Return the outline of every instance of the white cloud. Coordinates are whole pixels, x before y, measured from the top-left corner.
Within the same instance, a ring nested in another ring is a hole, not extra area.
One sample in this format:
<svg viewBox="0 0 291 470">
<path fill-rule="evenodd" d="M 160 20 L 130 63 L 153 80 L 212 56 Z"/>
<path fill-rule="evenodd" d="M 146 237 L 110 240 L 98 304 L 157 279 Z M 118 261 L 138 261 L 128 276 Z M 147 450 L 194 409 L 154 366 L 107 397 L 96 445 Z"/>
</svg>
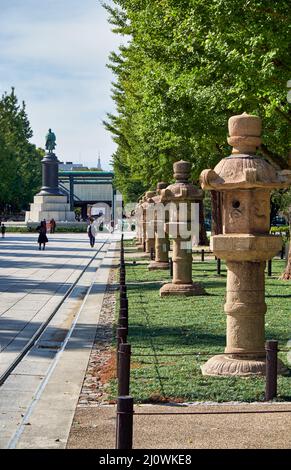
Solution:
<svg viewBox="0 0 291 470">
<path fill-rule="evenodd" d="M 102 119 L 106 118 L 106 112 L 112 112 L 113 104 L 110 98 L 112 75 L 106 67 L 109 51 L 117 49 L 120 39 L 110 31 L 111 27 L 106 21 L 107 13 L 96 0 L 40 0 L 1 0 L 0 35 L 0 91 L 9 90 L 11 86 L 15 86 L 18 98 L 26 102 L 28 115 L 34 132 L 33 142 L 42 147 L 46 130 L 50 127 L 56 132 L 58 143 L 57 152 L 60 158 L 66 161 L 78 161 L 81 153 L 83 163 L 95 164 L 99 150 L 102 160 L 107 168 L 115 145 L 101 123 Z"/>
</svg>

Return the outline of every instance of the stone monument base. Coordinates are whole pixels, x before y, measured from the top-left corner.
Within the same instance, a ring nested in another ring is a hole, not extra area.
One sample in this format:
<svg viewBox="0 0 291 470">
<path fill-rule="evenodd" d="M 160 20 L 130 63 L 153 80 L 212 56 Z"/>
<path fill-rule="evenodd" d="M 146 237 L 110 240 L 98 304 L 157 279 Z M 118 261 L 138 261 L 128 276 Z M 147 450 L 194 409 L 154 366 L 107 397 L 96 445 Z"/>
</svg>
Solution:
<svg viewBox="0 0 291 470">
<path fill-rule="evenodd" d="M 265 376 L 266 366 L 266 362 L 265 357 L 257 358 L 235 358 L 230 356 L 222 355 L 216 355 L 209 359 L 201 368 L 202 374 L 210 376 L 240 376 L 244 377 L 259 376 Z M 277 368 L 278 374 L 285 375 L 288 371 L 288 370 L 280 360 L 278 360 Z"/>
<path fill-rule="evenodd" d="M 203 287 L 199 283 L 183 284 L 178 284 L 168 283 L 164 285 L 163 285 L 160 290 L 160 295 L 161 297 L 166 296 L 177 295 L 188 296 L 192 296 L 205 295 L 206 293 Z"/>
<path fill-rule="evenodd" d="M 169 268 L 169 262 L 155 261 L 154 260 L 150 262 L 148 268 L 150 270 L 168 270 Z"/>
<path fill-rule="evenodd" d="M 44 219 L 48 221 L 53 218 L 56 222 L 67 221 L 75 221 L 75 212 L 70 210 L 70 206 L 67 201 L 67 196 L 63 195 L 34 195 L 34 202 L 30 206 L 30 211 L 27 211 L 25 219 L 26 223 L 29 222 L 39 222 Z"/>
</svg>

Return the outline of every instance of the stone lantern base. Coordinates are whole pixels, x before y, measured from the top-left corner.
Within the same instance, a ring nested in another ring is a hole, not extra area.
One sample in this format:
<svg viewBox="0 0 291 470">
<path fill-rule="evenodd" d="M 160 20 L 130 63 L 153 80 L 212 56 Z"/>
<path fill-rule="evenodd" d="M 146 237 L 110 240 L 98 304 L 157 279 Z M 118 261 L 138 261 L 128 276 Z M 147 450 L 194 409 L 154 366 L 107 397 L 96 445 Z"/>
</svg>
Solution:
<svg viewBox="0 0 291 470">
<path fill-rule="evenodd" d="M 222 355 L 216 355 L 209 359 L 201 368 L 202 374 L 210 376 L 238 376 L 242 377 L 261 376 L 265 376 L 266 364 L 265 357 L 254 359 L 256 358 L 235 358 L 230 356 Z M 278 360 L 277 367 L 277 373 L 282 375 L 286 374 L 288 370 L 280 360 Z"/>
<path fill-rule="evenodd" d="M 148 269 L 151 270 L 168 270 L 169 268 L 169 262 L 157 261 L 151 261 L 149 264 Z"/>
<path fill-rule="evenodd" d="M 185 284 L 180 284 L 168 283 L 164 285 L 163 285 L 161 289 L 160 290 L 160 295 L 161 297 L 173 295 L 192 296 L 205 295 L 205 291 L 201 284 L 197 283 Z"/>
</svg>

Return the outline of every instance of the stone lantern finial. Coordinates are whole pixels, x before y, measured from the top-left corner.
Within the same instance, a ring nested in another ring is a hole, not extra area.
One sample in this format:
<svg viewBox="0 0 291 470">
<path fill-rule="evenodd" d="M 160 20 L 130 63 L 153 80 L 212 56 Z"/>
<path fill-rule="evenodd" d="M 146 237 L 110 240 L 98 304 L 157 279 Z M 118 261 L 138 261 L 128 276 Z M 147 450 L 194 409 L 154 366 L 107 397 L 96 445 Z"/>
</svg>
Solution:
<svg viewBox="0 0 291 470">
<path fill-rule="evenodd" d="M 191 170 L 191 163 L 186 161 L 181 160 L 179 161 L 174 163 L 173 167 L 174 169 L 174 178 L 176 179 L 176 183 L 185 183 L 189 181 Z"/>
<path fill-rule="evenodd" d="M 253 154 L 256 152 L 256 148 L 260 146 L 261 142 L 261 137 L 262 125 L 261 118 L 243 113 L 244 114 L 233 116 L 228 121 L 229 136 L 227 140 L 229 144 L 233 147 L 232 154 Z"/>
</svg>

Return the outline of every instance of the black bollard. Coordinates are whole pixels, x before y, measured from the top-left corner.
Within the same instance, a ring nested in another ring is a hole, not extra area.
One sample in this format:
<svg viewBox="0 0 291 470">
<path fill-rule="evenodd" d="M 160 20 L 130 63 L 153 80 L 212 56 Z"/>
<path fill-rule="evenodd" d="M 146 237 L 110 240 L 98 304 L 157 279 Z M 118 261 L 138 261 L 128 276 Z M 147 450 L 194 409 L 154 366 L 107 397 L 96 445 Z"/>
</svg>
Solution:
<svg viewBox="0 0 291 470">
<path fill-rule="evenodd" d="M 221 275 L 221 259 L 217 258 L 217 274 L 220 275 Z"/>
<path fill-rule="evenodd" d="M 120 285 L 123 285 L 124 286 L 126 282 L 126 278 L 125 273 L 123 270 L 120 270 L 119 281 Z"/>
<path fill-rule="evenodd" d="M 127 297 L 123 298 L 121 296 L 120 301 L 120 310 L 122 309 L 126 309 L 127 312 L 128 310 L 128 301 Z"/>
<path fill-rule="evenodd" d="M 173 276 L 173 261 L 171 257 L 169 260 L 170 275 L 172 278 Z"/>
<path fill-rule="evenodd" d="M 116 449 L 132 449 L 133 435 L 133 398 L 130 396 L 119 396 L 117 402 L 117 409 L 116 432 Z"/>
<path fill-rule="evenodd" d="M 277 396 L 277 361 L 278 345 L 278 341 L 274 340 L 266 341 L 266 347 L 265 345 L 266 353 L 266 379 L 265 396 L 265 400 L 267 401 L 271 400 Z"/>
<path fill-rule="evenodd" d="M 285 250 L 285 246 L 283 245 L 281 250 L 280 255 L 281 260 L 284 259 Z"/>
<path fill-rule="evenodd" d="M 120 297 L 122 298 L 126 298 L 127 288 L 127 286 L 126 285 L 122 285 L 122 283 L 119 287 L 120 293 Z"/>
<path fill-rule="evenodd" d="M 131 349 L 131 345 L 127 343 L 124 343 L 119 345 L 119 358 L 118 381 L 118 396 L 125 395 L 129 395 L 130 379 L 130 363 Z"/>
<path fill-rule="evenodd" d="M 205 253 L 203 248 L 201 251 L 201 262 L 204 262 L 204 255 Z"/>
<path fill-rule="evenodd" d="M 272 275 L 272 260 L 268 260 L 268 276 L 271 277 Z"/>
<path fill-rule="evenodd" d="M 118 322 L 118 326 L 126 329 L 126 336 L 128 333 L 128 316 L 123 314 L 120 314 L 119 317 Z"/>
<path fill-rule="evenodd" d="M 116 330 L 116 338 L 117 342 L 116 355 L 117 374 L 118 374 L 119 366 L 119 357 L 118 353 L 119 349 L 121 343 L 126 343 L 127 335 L 127 329 L 124 327 L 118 327 Z"/>
</svg>

